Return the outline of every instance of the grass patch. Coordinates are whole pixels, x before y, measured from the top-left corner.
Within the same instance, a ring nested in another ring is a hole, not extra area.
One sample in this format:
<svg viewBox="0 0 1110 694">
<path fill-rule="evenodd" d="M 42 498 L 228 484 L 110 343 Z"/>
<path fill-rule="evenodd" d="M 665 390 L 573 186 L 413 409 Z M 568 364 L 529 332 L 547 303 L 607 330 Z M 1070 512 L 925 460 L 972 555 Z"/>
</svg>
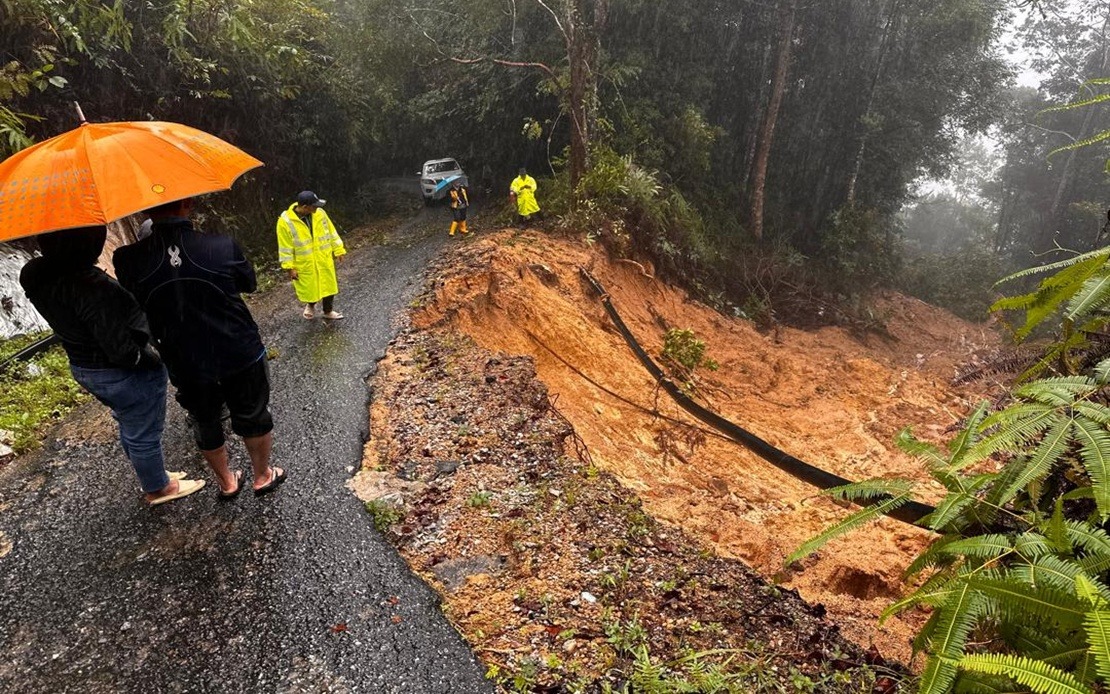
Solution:
<svg viewBox="0 0 1110 694">
<path fill-rule="evenodd" d="M 38 447 L 45 432 L 76 406 L 86 401 L 89 397 L 72 378 L 64 350 L 59 346 L 55 346 L 30 361 L 11 364 L 0 373 L 0 429 L 11 433 L 10 444 L 15 453 L 22 453 Z M 39 335 L 9 340 L 0 345 L 0 358 L 7 357 L 37 339 Z M 28 338 L 21 346 L 13 347 L 11 343 Z"/>
</svg>

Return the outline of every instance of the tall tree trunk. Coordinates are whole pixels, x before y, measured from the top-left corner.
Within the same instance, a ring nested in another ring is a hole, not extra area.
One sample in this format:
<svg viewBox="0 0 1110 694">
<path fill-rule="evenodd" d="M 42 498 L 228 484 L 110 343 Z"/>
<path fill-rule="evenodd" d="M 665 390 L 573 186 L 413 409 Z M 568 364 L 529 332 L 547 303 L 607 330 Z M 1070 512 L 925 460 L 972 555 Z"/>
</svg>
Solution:
<svg viewBox="0 0 1110 694">
<path fill-rule="evenodd" d="M 1061 207 L 1064 197 L 1074 175 L 1074 163 L 1079 150 L 1069 150 L 1053 200 L 1049 215 L 1049 224 L 1043 227 L 1039 243 L 1040 249 L 1047 249 L 1061 223 Z M 1101 48 L 1101 57 L 1098 71 L 1095 77 L 1104 77 L 1108 67 L 1110 67 L 1110 45 L 1107 41 L 1107 30 L 1110 26 L 1110 13 L 1104 20 L 1100 34 Z M 1090 136 L 1096 109 L 1088 105 L 1085 110 L 1084 118 L 1079 132 L 1076 141 L 1080 141 Z"/>
<path fill-rule="evenodd" d="M 752 184 L 749 213 L 749 227 L 756 240 L 762 240 L 764 199 L 767 170 L 776 122 L 783 98 L 792 52 L 792 40 L 796 18 L 797 0 L 783 0 L 780 4 L 780 35 L 770 96 L 757 137 L 756 155 L 753 163 Z"/>
<path fill-rule="evenodd" d="M 576 189 L 589 165 L 589 155 L 590 135 L 596 122 L 597 106 L 597 64 L 600 54 L 601 36 L 607 23 L 609 0 L 569 0 L 567 16 L 567 40 L 570 81 L 568 97 L 568 113 L 572 126 L 569 167 L 569 177 L 572 190 Z"/>
<path fill-rule="evenodd" d="M 849 205 L 855 203 L 857 181 L 862 168 L 862 164 L 865 156 L 870 126 L 869 122 L 878 86 L 888 49 L 890 33 L 898 8 L 897 0 L 891 0 L 887 9 L 887 18 L 880 41 L 879 52 L 869 88 L 867 104 L 859 125 L 862 131 L 852 171 L 849 178 L 846 198 Z"/>
</svg>

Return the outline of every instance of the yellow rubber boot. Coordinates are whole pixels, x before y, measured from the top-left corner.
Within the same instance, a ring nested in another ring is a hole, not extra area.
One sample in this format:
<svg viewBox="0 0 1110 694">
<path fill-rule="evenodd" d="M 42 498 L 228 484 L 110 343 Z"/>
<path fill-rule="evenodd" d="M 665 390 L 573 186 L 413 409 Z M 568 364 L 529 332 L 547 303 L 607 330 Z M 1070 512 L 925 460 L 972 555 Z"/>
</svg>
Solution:
<svg viewBox="0 0 1110 694">
<path fill-rule="evenodd" d="M 456 222 L 452 222 L 449 233 L 449 236 L 454 236 L 457 228 L 458 228 L 458 223 Z"/>
<path fill-rule="evenodd" d="M 467 227 L 467 222 L 463 220 L 460 224 L 460 230 L 463 235 L 465 235 L 469 233 Z"/>
</svg>

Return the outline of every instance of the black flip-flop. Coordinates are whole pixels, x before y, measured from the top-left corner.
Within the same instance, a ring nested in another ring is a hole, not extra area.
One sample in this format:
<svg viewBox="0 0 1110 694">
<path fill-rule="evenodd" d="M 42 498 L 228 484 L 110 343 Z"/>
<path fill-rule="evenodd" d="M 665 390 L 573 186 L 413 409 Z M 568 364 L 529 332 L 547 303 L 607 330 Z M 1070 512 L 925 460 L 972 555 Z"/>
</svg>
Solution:
<svg viewBox="0 0 1110 694">
<path fill-rule="evenodd" d="M 272 477 L 270 482 L 263 486 L 254 490 L 255 496 L 260 496 L 273 491 L 286 480 L 286 475 L 284 469 L 278 472 L 279 468 L 272 468 Z"/>
<path fill-rule="evenodd" d="M 236 498 L 242 491 L 244 484 L 244 473 L 240 470 L 236 470 L 234 475 L 237 485 L 234 491 L 226 492 L 221 489 L 218 493 L 218 500 L 231 500 Z"/>
</svg>

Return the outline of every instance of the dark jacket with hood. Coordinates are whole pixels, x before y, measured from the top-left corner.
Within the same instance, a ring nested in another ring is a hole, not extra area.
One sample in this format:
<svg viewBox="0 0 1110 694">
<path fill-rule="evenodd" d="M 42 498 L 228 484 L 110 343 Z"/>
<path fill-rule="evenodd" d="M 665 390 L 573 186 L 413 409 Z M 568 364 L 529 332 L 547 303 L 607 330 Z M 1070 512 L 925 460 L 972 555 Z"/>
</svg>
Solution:
<svg viewBox="0 0 1110 694">
<path fill-rule="evenodd" d="M 158 347 L 173 379 L 193 381 L 215 381 L 245 369 L 263 356 L 264 349 L 258 328 L 240 294 L 256 290 L 256 278 L 253 268 L 236 242 L 228 236 L 198 233 L 188 219 L 172 217 L 155 220 L 152 234 L 134 244 L 116 249 L 113 262 L 121 284 L 134 294 L 147 316 Z"/>
<path fill-rule="evenodd" d="M 20 283 L 31 302 L 59 337 L 71 363 L 84 368 L 114 368 L 153 367 L 158 364 L 157 353 L 150 347 L 151 337 L 146 319 L 134 297 L 95 264 L 105 244 L 106 230 L 103 226 L 55 232 L 40 236 L 38 242 L 43 255 L 28 262 L 21 271 Z"/>
</svg>

